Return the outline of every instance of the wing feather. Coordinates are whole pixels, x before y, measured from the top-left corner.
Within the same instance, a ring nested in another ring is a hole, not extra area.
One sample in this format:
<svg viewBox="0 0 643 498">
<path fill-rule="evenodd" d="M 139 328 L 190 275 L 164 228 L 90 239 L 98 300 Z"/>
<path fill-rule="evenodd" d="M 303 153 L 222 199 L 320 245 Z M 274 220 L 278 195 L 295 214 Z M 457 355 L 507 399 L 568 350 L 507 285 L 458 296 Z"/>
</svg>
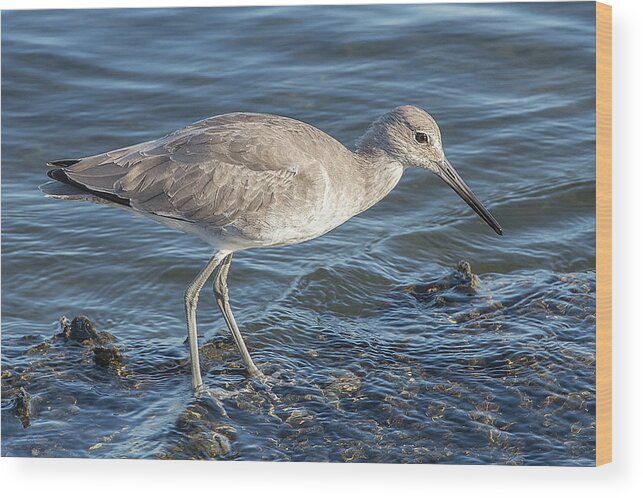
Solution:
<svg viewBox="0 0 643 498">
<path fill-rule="evenodd" d="M 323 133 L 307 125 L 290 119 L 285 127 L 281 117 L 264 115 L 237 114 L 219 116 L 202 121 L 172 133 L 160 139 L 86 158 L 65 169 L 66 174 L 73 180 L 91 190 L 111 193 L 128 200 L 134 209 L 199 223 L 206 223 L 223 226 L 263 209 L 280 199 L 287 203 L 297 177 L 303 170 L 318 167 L 317 160 L 298 146 L 302 134 Z M 300 123 L 302 130 L 292 130 L 293 123 Z"/>
</svg>

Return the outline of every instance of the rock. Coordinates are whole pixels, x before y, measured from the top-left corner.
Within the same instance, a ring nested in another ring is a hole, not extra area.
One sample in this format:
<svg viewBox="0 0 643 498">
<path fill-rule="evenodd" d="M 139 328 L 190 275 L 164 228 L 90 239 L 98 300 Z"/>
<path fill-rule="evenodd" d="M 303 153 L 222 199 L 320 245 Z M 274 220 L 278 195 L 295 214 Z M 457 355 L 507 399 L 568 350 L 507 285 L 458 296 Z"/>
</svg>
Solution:
<svg viewBox="0 0 643 498">
<path fill-rule="evenodd" d="M 102 332 L 98 332 L 98 339 L 100 343 L 107 343 L 116 341 L 117 339 L 115 336 L 105 331 L 100 331 Z"/>
<path fill-rule="evenodd" d="M 324 394 L 336 397 L 341 397 L 350 396 L 357 392 L 361 387 L 361 381 L 358 376 L 351 372 L 347 372 L 335 377 L 333 381 L 323 389 Z"/>
<path fill-rule="evenodd" d="M 187 407 L 179 416 L 176 424 L 178 440 L 165 451 L 160 454 L 160 458 L 170 458 L 174 459 L 189 458 L 209 459 L 234 457 L 232 443 L 235 430 L 232 426 L 222 422 L 222 418 L 226 417 L 219 406 L 217 400 L 206 397 L 200 399 L 197 403 Z"/>
<path fill-rule="evenodd" d="M 101 367 L 107 368 L 112 367 L 119 376 L 123 375 L 124 369 L 124 358 L 122 352 L 116 348 L 110 348 L 98 346 L 93 349 L 95 363 Z"/>
<path fill-rule="evenodd" d="M 81 343 L 89 341 L 96 341 L 100 342 L 100 338 L 93 323 L 86 316 L 76 316 L 71 322 L 65 317 L 60 318 L 61 332 L 58 336 L 65 339 Z"/>
<path fill-rule="evenodd" d="M 301 409 L 296 409 L 290 413 L 289 417 L 286 419 L 286 423 L 287 423 L 294 427 L 298 427 L 313 419 L 313 415 L 305 410 Z"/>
<path fill-rule="evenodd" d="M 457 293 L 474 294 L 479 283 L 479 277 L 472 272 L 471 264 L 467 261 L 461 260 L 456 266 L 454 271 L 436 281 L 426 284 L 412 284 L 402 289 L 403 292 L 412 294 L 417 299 L 423 301 L 432 301 L 439 305 L 444 305 L 450 300 L 449 295 L 456 291 Z"/>
<path fill-rule="evenodd" d="M 43 342 L 43 343 L 33 346 L 26 351 L 26 354 L 29 355 L 43 354 L 49 351 L 51 344 L 47 342 Z"/>
<path fill-rule="evenodd" d="M 32 397 L 26 390 L 24 387 L 20 387 L 16 396 L 16 403 L 15 407 L 17 416 L 21 421 L 24 428 L 28 427 L 31 421 L 32 409 L 31 405 Z"/>
<path fill-rule="evenodd" d="M 200 355 L 204 358 L 205 361 L 210 361 L 225 362 L 227 353 L 229 354 L 231 348 L 229 344 L 222 340 L 214 340 L 214 339 L 207 342 L 199 348 Z"/>
<path fill-rule="evenodd" d="M 468 285 L 471 291 L 475 290 L 479 282 L 479 277 L 472 272 L 471 264 L 466 260 L 462 260 L 457 264 L 456 269 L 464 278 L 465 282 L 464 282 L 459 285 Z"/>
</svg>

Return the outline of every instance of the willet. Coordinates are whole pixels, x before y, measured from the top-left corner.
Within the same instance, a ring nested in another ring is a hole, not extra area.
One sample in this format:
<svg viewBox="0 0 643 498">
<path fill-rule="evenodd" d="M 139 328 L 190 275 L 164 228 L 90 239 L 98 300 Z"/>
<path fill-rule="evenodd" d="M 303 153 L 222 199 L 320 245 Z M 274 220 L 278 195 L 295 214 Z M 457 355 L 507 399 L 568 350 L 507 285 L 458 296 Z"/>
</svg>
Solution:
<svg viewBox="0 0 643 498">
<path fill-rule="evenodd" d="M 202 386 L 198 352 L 196 310 L 199 293 L 215 269 L 220 268 L 213 283 L 216 300 L 249 373 L 259 373 L 248 351 L 231 311 L 228 294 L 227 277 L 233 253 L 242 249 L 290 245 L 319 237 L 377 203 L 395 187 L 406 168 L 415 166 L 429 170 L 444 180 L 499 235 L 502 228 L 449 163 L 443 150 L 439 127 L 431 115 L 416 106 L 400 106 L 385 114 L 373 123 L 359 140 L 355 151 L 351 151 L 326 133 L 306 123 L 282 116 L 250 113 L 235 113 L 216 116 L 195 123 L 161 138 L 94 156 L 49 162 L 48 176 L 55 180 L 40 187 L 51 198 L 91 201 L 121 207 L 201 238 L 214 248 L 214 255 L 188 286 L 184 298 L 192 373 L 192 385 L 196 391 Z"/>
</svg>

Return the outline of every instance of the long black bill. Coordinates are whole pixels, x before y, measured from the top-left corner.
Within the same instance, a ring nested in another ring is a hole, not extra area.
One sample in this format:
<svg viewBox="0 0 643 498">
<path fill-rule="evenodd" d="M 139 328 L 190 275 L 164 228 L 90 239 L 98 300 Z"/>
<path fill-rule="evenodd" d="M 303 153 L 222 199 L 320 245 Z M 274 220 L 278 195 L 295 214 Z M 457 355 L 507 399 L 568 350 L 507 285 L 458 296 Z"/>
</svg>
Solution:
<svg viewBox="0 0 643 498">
<path fill-rule="evenodd" d="M 439 166 L 438 175 L 490 226 L 498 235 L 502 235 L 502 229 L 498 222 L 477 198 L 473 192 L 466 184 L 445 157 L 443 162 Z"/>
</svg>

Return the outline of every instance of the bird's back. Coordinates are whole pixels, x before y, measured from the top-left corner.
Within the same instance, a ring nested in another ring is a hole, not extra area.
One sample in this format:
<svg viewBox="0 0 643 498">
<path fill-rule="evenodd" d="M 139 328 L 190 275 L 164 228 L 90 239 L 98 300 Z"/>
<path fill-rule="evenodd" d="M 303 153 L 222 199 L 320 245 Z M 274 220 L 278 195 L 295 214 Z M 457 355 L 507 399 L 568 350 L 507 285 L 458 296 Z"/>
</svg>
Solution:
<svg viewBox="0 0 643 498">
<path fill-rule="evenodd" d="M 284 244 L 312 237 L 340 213 L 329 213 L 328 205 L 334 192 L 350 178 L 350 166 L 354 156 L 343 145 L 319 129 L 297 120 L 275 115 L 243 113 L 232 113 L 205 119 L 155 140 L 85 158 L 51 163 L 56 168 L 49 173 L 51 177 L 103 202 L 124 204 L 142 214 L 174 221 L 180 225 L 195 225 L 215 238 L 227 238 L 248 246 Z M 62 195 L 58 186 L 56 197 L 75 197 Z"/>
</svg>

